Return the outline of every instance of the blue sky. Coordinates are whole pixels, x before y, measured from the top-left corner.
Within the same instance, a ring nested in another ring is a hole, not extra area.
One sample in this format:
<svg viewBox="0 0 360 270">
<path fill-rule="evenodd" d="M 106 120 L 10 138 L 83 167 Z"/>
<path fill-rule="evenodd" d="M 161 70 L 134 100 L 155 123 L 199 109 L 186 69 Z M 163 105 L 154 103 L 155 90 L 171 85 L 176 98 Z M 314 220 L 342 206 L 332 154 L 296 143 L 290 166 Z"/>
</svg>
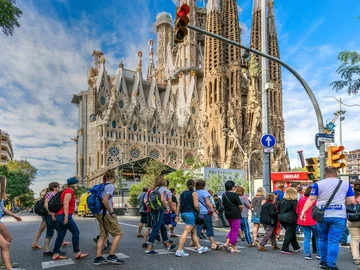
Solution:
<svg viewBox="0 0 360 270">
<path fill-rule="evenodd" d="M 122 58 L 126 68 L 135 69 L 137 62 L 137 51 L 142 50 L 144 54 L 144 67 L 146 67 L 148 51 L 147 40 L 156 38 L 153 26 L 157 13 L 165 11 L 175 14 L 175 0 L 132 0 L 110 1 L 80 0 L 18 0 L 17 3 L 24 13 L 20 20 L 21 27 L 15 30 L 15 35 L 11 38 L 0 33 L 0 128 L 9 132 L 12 139 L 16 158 L 26 158 L 39 169 L 34 189 L 37 193 L 51 181 L 63 182 L 74 173 L 75 145 L 70 139 L 76 135 L 78 109 L 70 103 L 72 94 L 87 89 L 87 68 L 93 64 L 91 55 L 94 48 L 104 51 L 110 73 L 114 71 Z M 360 52 L 360 39 L 359 35 L 360 21 L 355 18 L 360 15 L 358 0 L 347 0 L 345 5 L 336 0 L 311 0 L 295 1 L 275 0 L 275 10 L 281 57 L 301 73 L 312 88 L 321 106 L 324 120 L 331 118 L 338 107 L 336 100 L 325 96 L 341 97 L 346 104 L 360 104 L 360 96 L 349 96 L 346 92 L 336 93 L 328 85 L 338 77 L 335 72 L 338 65 L 336 58 L 338 53 L 346 49 Z M 299 150 L 304 150 L 305 157 L 316 156 L 317 152 L 314 146 L 314 136 L 317 131 L 317 124 L 312 106 L 302 87 L 291 74 L 283 70 L 283 82 L 284 116 L 286 123 L 286 142 L 293 167 L 299 164 L 296 153 Z M 346 108 L 346 119 L 343 123 L 343 142 L 347 150 L 360 148 L 360 106 Z M 240 19 L 243 30 L 243 42 L 249 45 L 251 22 L 252 0 L 239 0 Z"/>
</svg>

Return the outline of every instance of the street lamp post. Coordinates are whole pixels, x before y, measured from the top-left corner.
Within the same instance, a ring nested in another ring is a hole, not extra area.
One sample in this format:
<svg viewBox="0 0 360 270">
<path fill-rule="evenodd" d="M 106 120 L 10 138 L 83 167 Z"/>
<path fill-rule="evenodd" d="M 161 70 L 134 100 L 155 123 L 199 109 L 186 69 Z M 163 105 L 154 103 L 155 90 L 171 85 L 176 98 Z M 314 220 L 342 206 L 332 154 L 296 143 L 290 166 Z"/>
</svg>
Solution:
<svg viewBox="0 0 360 270">
<path fill-rule="evenodd" d="M 260 150 L 253 150 L 250 154 L 248 160 L 247 159 L 248 163 L 248 175 L 247 179 L 248 177 L 249 189 L 249 194 L 250 198 L 252 198 L 253 190 L 253 184 L 251 180 L 251 158 L 254 153 L 259 153 L 262 151 Z"/>
</svg>

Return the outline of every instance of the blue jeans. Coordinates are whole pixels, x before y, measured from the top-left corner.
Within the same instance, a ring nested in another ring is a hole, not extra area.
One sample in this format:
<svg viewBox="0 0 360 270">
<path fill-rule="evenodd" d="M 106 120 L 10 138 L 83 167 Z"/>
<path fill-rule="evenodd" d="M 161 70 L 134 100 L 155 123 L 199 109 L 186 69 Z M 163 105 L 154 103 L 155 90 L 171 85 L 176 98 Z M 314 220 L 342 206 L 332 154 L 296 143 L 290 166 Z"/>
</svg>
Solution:
<svg viewBox="0 0 360 270">
<path fill-rule="evenodd" d="M 345 229 L 342 235 L 340 242 L 344 244 L 346 244 L 348 240 L 349 232 L 348 228 L 345 228 Z"/>
<path fill-rule="evenodd" d="M 248 218 L 246 218 L 242 217 L 241 222 L 241 229 L 244 233 L 245 238 L 247 242 L 249 245 L 253 244 L 251 237 L 249 224 L 248 222 Z"/>
<path fill-rule="evenodd" d="M 322 262 L 326 262 L 329 267 L 336 267 L 336 263 L 339 251 L 339 243 L 346 226 L 346 218 L 330 217 L 324 217 L 323 223 L 317 223 L 317 225 L 319 236 L 319 245 L 321 260 Z"/>
<path fill-rule="evenodd" d="M 310 242 L 312 238 L 312 232 L 315 237 L 316 240 L 317 254 L 319 254 L 319 247 L 318 234 L 318 230 L 316 226 L 302 226 L 303 231 L 304 235 L 304 255 L 307 256 L 311 256 Z"/>
<path fill-rule="evenodd" d="M 46 238 L 50 239 L 53 237 L 55 226 L 56 228 L 56 221 L 54 221 L 53 222 L 52 217 L 49 213 L 48 215 L 43 216 L 43 219 L 46 224 Z"/>
<path fill-rule="evenodd" d="M 152 228 L 147 244 L 153 245 L 154 242 L 160 230 L 163 242 L 165 243 L 169 242 L 168 236 L 167 234 L 167 230 L 166 226 L 164 222 L 164 210 L 162 209 L 155 213 L 151 213 L 151 215 L 153 219 L 153 224 Z"/>
<path fill-rule="evenodd" d="M 64 214 L 63 214 L 61 215 L 56 216 L 56 228 L 55 228 L 58 233 L 58 235 L 56 239 L 54 248 L 53 252 L 57 254 L 61 253 L 60 252 L 60 248 L 66 235 L 68 229 L 72 234 L 72 242 L 74 254 L 80 252 L 79 243 L 79 239 L 80 233 L 78 228 L 76 224 L 71 215 L 68 216 L 68 221 L 65 225 L 64 222 Z"/>
<path fill-rule="evenodd" d="M 213 227 L 212 220 L 211 216 L 207 214 L 203 215 L 205 216 L 204 225 L 197 225 L 196 228 L 197 232 L 197 236 L 200 237 L 201 232 L 203 228 L 206 229 L 206 233 L 207 237 L 214 237 L 214 231 Z"/>
</svg>

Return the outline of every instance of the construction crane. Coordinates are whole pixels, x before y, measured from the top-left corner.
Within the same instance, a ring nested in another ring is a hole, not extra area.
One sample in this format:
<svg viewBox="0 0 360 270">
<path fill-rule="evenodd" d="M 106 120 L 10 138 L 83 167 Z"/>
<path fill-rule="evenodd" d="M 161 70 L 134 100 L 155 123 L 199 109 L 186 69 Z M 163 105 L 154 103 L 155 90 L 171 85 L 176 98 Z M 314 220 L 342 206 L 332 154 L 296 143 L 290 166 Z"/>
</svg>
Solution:
<svg viewBox="0 0 360 270">
<path fill-rule="evenodd" d="M 301 164 L 301 167 L 304 168 L 305 166 L 305 162 L 303 152 L 303 150 L 300 150 L 296 152 L 300 155 L 299 156 Z"/>
</svg>

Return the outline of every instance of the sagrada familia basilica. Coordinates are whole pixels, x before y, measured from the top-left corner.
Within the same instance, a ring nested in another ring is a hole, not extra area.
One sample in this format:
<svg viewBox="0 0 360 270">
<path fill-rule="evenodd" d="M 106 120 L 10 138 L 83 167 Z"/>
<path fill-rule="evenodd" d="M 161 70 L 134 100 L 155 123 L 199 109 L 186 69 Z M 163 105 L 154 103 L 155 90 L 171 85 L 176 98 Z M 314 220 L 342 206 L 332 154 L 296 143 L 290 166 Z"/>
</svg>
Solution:
<svg viewBox="0 0 360 270">
<path fill-rule="evenodd" d="M 93 51 L 94 66 L 88 69 L 88 90 L 78 94 L 75 102 L 80 108 L 79 127 L 77 137 L 77 174 L 91 186 L 100 181 L 101 174 L 107 169 L 145 157 L 149 156 L 175 168 L 186 168 L 186 159 L 193 158 L 204 162 L 210 167 L 241 169 L 246 169 L 245 158 L 238 146 L 238 142 L 248 156 L 254 150 L 261 149 L 261 58 L 255 55 L 247 56 L 243 50 L 190 30 L 183 43 L 175 44 L 173 36 L 173 19 L 169 13 L 163 12 L 156 16 L 157 40 L 149 40 L 149 66 L 142 66 L 142 56 L 144 52 L 138 51 L 138 64 L 135 71 L 126 69 L 126 63 L 120 62 L 114 75 L 107 74 L 105 57 L 101 51 Z M 236 0 L 208 0 L 206 6 L 198 7 L 195 0 L 180 0 L 181 4 L 188 4 L 191 10 L 189 16 L 191 24 L 241 43 L 241 29 L 238 18 L 238 10 Z M 284 123 L 282 105 L 282 82 L 281 67 L 274 62 L 269 61 L 269 81 L 275 86 L 268 91 L 269 107 L 270 131 L 278 140 L 271 157 L 272 163 L 272 171 L 287 171 L 289 164 L 284 138 Z M 267 8 L 268 42 L 268 53 L 280 58 L 275 21 L 273 0 L 268 0 Z M 260 0 L 254 0 L 252 13 L 251 46 L 261 51 L 261 11 Z M 252 175 L 261 177 L 262 171 L 261 153 L 252 157 Z M 232 129 L 233 136 L 223 129 Z"/>
</svg>

